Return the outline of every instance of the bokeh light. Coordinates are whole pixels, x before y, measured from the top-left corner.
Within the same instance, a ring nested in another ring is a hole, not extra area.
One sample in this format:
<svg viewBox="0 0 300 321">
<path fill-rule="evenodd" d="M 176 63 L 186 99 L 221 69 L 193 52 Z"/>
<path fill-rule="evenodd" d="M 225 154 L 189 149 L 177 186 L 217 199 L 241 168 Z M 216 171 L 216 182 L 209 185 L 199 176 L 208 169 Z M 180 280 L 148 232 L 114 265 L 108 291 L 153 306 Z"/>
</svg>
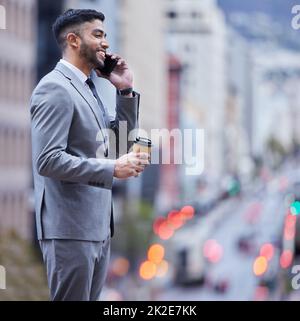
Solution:
<svg viewBox="0 0 300 321">
<path fill-rule="evenodd" d="M 153 223 L 153 232 L 161 238 L 161 239 L 166 240 L 173 236 L 174 232 L 185 224 L 186 221 L 191 219 L 194 217 L 195 211 L 193 207 L 188 205 L 183 207 L 182 207 L 180 211 L 176 210 L 173 210 L 169 212 L 166 218 L 162 217 L 157 217 Z"/>
<path fill-rule="evenodd" d="M 149 280 L 153 278 L 155 276 L 157 269 L 156 265 L 152 262 L 150 261 L 146 261 L 142 263 L 139 270 L 140 277 L 145 280 Z"/>
<path fill-rule="evenodd" d="M 102 301 L 123 301 L 124 299 L 122 295 L 118 290 L 114 289 L 108 289 L 104 290 L 102 295 L 101 298 Z"/>
<path fill-rule="evenodd" d="M 127 274 L 129 269 L 129 262 L 126 258 L 120 257 L 114 260 L 112 264 L 112 272 L 116 275 L 121 277 Z"/>
<path fill-rule="evenodd" d="M 163 277 L 167 274 L 169 266 L 168 262 L 166 260 L 162 260 L 157 266 L 156 276 L 159 277 Z"/>
<path fill-rule="evenodd" d="M 295 235 L 295 233 L 296 221 L 297 217 L 291 214 L 290 214 L 286 215 L 286 216 L 284 228 L 284 237 L 286 240 L 290 240 L 294 239 Z"/>
<path fill-rule="evenodd" d="M 281 255 L 280 260 L 280 266 L 284 269 L 288 268 L 291 264 L 293 259 L 293 255 L 291 250 L 284 250 Z"/>
<path fill-rule="evenodd" d="M 154 264 L 158 264 L 162 261 L 164 256 L 165 250 L 163 246 L 159 244 L 154 244 L 149 248 L 148 253 L 148 260 L 154 263 Z"/>
<path fill-rule="evenodd" d="M 257 301 L 263 301 L 267 300 L 269 295 L 269 291 L 268 287 L 264 286 L 258 286 L 255 291 L 254 296 L 254 300 Z"/>
<path fill-rule="evenodd" d="M 300 212 L 300 202 L 298 201 L 293 202 L 290 206 L 290 210 L 293 215 L 298 215 Z"/>
<path fill-rule="evenodd" d="M 168 221 L 165 221 L 161 223 L 158 229 L 158 234 L 161 239 L 166 240 L 172 237 L 174 233 L 174 230 L 171 225 Z"/>
<path fill-rule="evenodd" d="M 157 236 L 159 233 L 159 228 L 162 223 L 166 221 L 166 219 L 162 217 L 159 217 L 155 219 L 153 225 L 153 231 Z"/>
<path fill-rule="evenodd" d="M 296 223 L 297 217 L 293 215 L 289 214 L 286 217 L 285 222 L 285 226 L 289 228 L 294 228 Z"/>
<path fill-rule="evenodd" d="M 261 256 L 265 257 L 269 262 L 271 260 L 274 254 L 274 247 L 271 243 L 267 243 L 263 245 L 260 250 L 260 256 Z"/>
<path fill-rule="evenodd" d="M 223 249 L 221 245 L 215 240 L 214 239 L 210 239 L 205 242 L 203 249 L 203 254 L 210 262 L 215 263 L 219 262 L 223 255 Z"/>
<path fill-rule="evenodd" d="M 266 258 L 263 256 L 258 256 L 254 262 L 253 267 L 253 271 L 256 276 L 260 276 L 264 274 L 267 270 L 268 266 L 268 262 Z"/>
<path fill-rule="evenodd" d="M 288 228 L 287 225 L 284 229 L 284 238 L 287 240 L 293 240 L 295 236 L 295 228 Z"/>
<path fill-rule="evenodd" d="M 175 230 L 181 227 L 184 223 L 184 221 L 180 212 L 173 210 L 175 211 L 171 211 L 168 215 L 168 221 L 172 226 Z"/>
<path fill-rule="evenodd" d="M 182 208 L 180 211 L 181 214 L 184 219 L 187 220 L 192 219 L 194 216 L 195 211 L 193 207 L 188 205 L 183 207 Z"/>
</svg>

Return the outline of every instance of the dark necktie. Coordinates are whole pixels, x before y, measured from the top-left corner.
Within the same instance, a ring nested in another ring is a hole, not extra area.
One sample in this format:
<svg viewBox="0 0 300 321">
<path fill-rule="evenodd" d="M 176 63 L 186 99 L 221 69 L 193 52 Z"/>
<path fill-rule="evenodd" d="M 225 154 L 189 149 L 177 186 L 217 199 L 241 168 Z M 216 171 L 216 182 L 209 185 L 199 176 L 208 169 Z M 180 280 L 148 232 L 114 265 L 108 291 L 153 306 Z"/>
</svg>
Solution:
<svg viewBox="0 0 300 321">
<path fill-rule="evenodd" d="M 91 90 L 93 94 L 96 99 L 101 110 L 102 117 L 105 125 L 108 126 L 107 120 L 107 116 L 103 105 L 102 102 L 99 97 L 95 86 L 91 78 L 88 78 L 86 81 L 86 82 Z M 102 129 L 101 131 L 102 133 L 104 138 L 105 150 L 105 157 L 107 157 L 108 153 L 107 143 L 107 139 L 106 135 L 103 134 Z"/>
<path fill-rule="evenodd" d="M 95 86 L 92 80 L 90 79 L 92 78 L 88 78 L 86 81 L 86 82 L 91 90 L 98 103 L 99 107 L 100 105 L 101 112 L 102 110 L 104 120 L 106 120 L 106 113 L 103 105 L 101 99 L 100 101 L 100 97 L 99 97 Z"/>
</svg>

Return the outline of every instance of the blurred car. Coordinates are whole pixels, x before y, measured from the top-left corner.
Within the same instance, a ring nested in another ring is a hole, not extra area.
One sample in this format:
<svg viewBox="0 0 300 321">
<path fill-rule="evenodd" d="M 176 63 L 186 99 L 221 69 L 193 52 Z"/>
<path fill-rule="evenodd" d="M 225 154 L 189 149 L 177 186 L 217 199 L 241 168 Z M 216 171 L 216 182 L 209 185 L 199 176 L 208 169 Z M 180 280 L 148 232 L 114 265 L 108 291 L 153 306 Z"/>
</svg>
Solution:
<svg viewBox="0 0 300 321">
<path fill-rule="evenodd" d="M 207 197 L 205 198 L 201 197 L 200 200 L 197 201 L 193 203 L 195 210 L 195 214 L 201 216 L 203 216 L 207 214 L 216 206 L 218 202 L 218 198 L 215 196 L 213 197 Z"/>
<path fill-rule="evenodd" d="M 294 241 L 295 239 L 294 249 L 294 253 L 296 257 L 300 257 L 300 221 L 299 217 L 297 217 L 296 224 L 296 230 L 295 237 Z"/>
<path fill-rule="evenodd" d="M 292 190 L 293 188 L 293 192 L 295 197 L 295 201 L 300 201 L 300 181 L 296 181 L 298 182 L 294 182 L 293 186 Z"/>
<path fill-rule="evenodd" d="M 205 275 L 206 262 L 202 252 L 202 248 L 207 236 L 206 237 L 209 228 L 202 224 L 195 224 L 194 226 L 190 226 L 181 230 L 177 231 L 175 235 L 169 240 L 167 245 L 168 258 L 174 267 L 174 274 L 173 279 L 175 284 L 182 285 L 190 285 L 196 283 L 203 283 Z"/>
<path fill-rule="evenodd" d="M 265 292 L 266 297 L 264 299 L 264 300 L 271 299 L 280 299 L 276 296 L 280 295 L 280 261 L 279 263 L 280 257 L 280 248 L 278 248 L 274 246 L 274 253 L 272 257 L 268 262 L 268 267 L 265 273 L 262 275 L 258 277 L 258 290 L 259 288 L 262 292 L 266 291 Z"/>
<path fill-rule="evenodd" d="M 214 291 L 218 293 L 222 293 L 223 294 L 227 292 L 229 288 L 229 280 L 225 279 L 221 279 L 213 281 L 211 280 L 207 280 L 205 283 L 206 285 Z"/>
<path fill-rule="evenodd" d="M 205 286 L 213 291 L 221 294 L 225 294 L 229 290 L 230 286 L 230 281 L 228 277 L 227 276 L 229 272 L 220 274 L 210 271 L 208 271 L 205 278 Z M 222 272 L 224 272 L 223 269 Z"/>
<path fill-rule="evenodd" d="M 217 263 L 220 255 L 222 255 L 222 249 L 219 243 L 213 250 L 210 259 L 214 262 L 209 262 L 208 258 L 205 255 L 205 248 L 206 242 L 210 240 L 211 236 L 218 225 L 231 207 L 230 199 L 222 203 L 222 206 L 216 206 L 205 216 L 205 220 L 200 217 L 188 221 L 182 228 L 178 229 L 170 239 L 166 241 L 165 245 L 166 247 L 167 259 L 173 267 L 174 279 L 174 284 L 185 285 L 189 285 L 195 283 L 203 283 L 205 278 L 206 272 L 209 267 L 209 263 Z"/>
<path fill-rule="evenodd" d="M 214 287 L 215 291 L 221 293 L 226 293 L 228 291 L 229 285 L 229 281 L 225 279 L 221 280 L 217 281 L 217 282 Z"/>
<path fill-rule="evenodd" d="M 239 177 L 236 175 L 228 175 L 224 177 L 221 183 L 221 187 L 222 191 L 220 195 L 220 198 L 221 200 L 236 196 L 240 195 L 241 193 L 241 183 Z"/>
<path fill-rule="evenodd" d="M 257 247 L 255 241 L 255 233 L 249 233 L 251 234 L 242 235 L 238 238 L 237 242 L 237 246 L 240 252 L 242 252 L 248 254 L 255 254 L 257 250 Z"/>
<path fill-rule="evenodd" d="M 296 217 L 296 223 L 295 236 L 293 239 L 293 247 L 292 245 L 293 251 L 295 256 L 300 256 L 300 221 L 299 217 L 300 213 L 300 205 L 299 207 L 300 199 L 300 178 L 295 178 L 291 187 L 288 194 L 289 202 L 291 202 L 290 209 L 290 210 Z M 292 205 L 293 207 L 293 212 L 292 209 Z"/>
</svg>

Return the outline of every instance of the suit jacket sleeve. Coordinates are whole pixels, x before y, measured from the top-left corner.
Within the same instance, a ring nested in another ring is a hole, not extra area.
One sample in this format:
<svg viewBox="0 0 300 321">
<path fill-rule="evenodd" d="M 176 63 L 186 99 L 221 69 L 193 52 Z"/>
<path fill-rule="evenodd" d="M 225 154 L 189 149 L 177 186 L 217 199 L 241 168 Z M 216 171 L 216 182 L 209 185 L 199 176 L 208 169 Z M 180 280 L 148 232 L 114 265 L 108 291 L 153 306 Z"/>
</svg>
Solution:
<svg viewBox="0 0 300 321">
<path fill-rule="evenodd" d="M 110 117 L 110 125 L 115 134 L 116 140 L 116 144 L 117 158 L 120 153 L 127 153 L 130 149 L 134 142 L 128 139 L 129 133 L 133 130 L 138 128 L 139 108 L 140 94 L 134 91 L 134 97 L 126 97 L 116 94 L 116 114 L 115 118 Z M 120 127 L 119 126 L 121 121 L 127 121 L 127 136 L 124 140 L 127 144 L 127 148 L 124 150 L 120 150 L 119 145 L 121 143 L 119 140 L 119 131 Z"/>
<path fill-rule="evenodd" d="M 74 104 L 69 94 L 65 88 L 55 83 L 44 83 L 35 90 L 31 99 L 31 122 L 33 157 L 33 164 L 40 175 L 62 180 L 66 180 L 76 182 L 93 185 L 97 182 L 97 186 L 110 189 L 112 185 L 115 161 L 108 159 L 87 158 L 77 157 L 70 154 L 65 150 L 67 149 L 68 135 L 72 120 L 74 109 Z"/>
</svg>

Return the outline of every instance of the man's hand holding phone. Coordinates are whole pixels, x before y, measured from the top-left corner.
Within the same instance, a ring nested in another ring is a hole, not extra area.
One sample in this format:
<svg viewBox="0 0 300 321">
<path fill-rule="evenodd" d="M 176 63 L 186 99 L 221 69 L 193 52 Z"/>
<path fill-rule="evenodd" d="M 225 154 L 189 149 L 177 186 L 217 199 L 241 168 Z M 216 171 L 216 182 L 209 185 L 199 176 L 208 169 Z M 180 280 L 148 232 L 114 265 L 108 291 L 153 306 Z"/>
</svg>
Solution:
<svg viewBox="0 0 300 321">
<path fill-rule="evenodd" d="M 108 79 L 116 88 L 120 90 L 133 87 L 133 74 L 129 68 L 125 60 L 118 55 L 114 54 L 106 54 L 106 58 L 104 62 L 104 67 L 100 69 L 95 69 L 98 76 Z"/>
</svg>

